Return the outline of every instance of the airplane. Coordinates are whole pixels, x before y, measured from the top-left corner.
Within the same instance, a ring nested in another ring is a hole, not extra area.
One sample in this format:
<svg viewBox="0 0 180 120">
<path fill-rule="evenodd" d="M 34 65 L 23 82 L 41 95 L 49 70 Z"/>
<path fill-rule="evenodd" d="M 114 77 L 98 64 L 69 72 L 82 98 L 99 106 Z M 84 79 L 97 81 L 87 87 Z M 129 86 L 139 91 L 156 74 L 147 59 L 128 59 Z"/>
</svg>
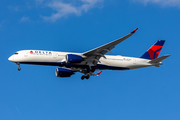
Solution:
<svg viewBox="0 0 180 120">
<path fill-rule="evenodd" d="M 153 66 L 158 67 L 161 65 L 163 60 L 170 56 L 171 55 L 165 55 L 158 58 L 158 56 L 165 42 L 165 40 L 159 40 L 146 52 L 139 58 L 132 57 L 128 57 L 117 55 L 116 56 L 110 55 L 105 55 L 107 52 L 112 53 L 111 50 L 116 47 L 115 46 L 131 36 L 139 29 L 137 28 L 125 36 L 121 38 L 91 50 L 83 53 L 63 52 L 54 51 L 34 50 L 24 50 L 18 51 L 8 58 L 8 60 L 17 64 L 18 66 L 18 70 L 20 71 L 21 69 L 20 64 L 24 64 L 43 65 L 53 66 L 57 66 L 60 68 L 56 68 L 56 69 L 55 73 L 57 77 L 69 77 L 77 72 L 83 73 L 85 75 L 82 75 L 81 79 L 84 80 L 85 78 L 88 79 L 92 76 L 98 76 L 101 74 L 102 70 L 129 70 L 147 67 Z M 97 70 L 101 71 L 96 74 L 94 72 Z"/>
</svg>

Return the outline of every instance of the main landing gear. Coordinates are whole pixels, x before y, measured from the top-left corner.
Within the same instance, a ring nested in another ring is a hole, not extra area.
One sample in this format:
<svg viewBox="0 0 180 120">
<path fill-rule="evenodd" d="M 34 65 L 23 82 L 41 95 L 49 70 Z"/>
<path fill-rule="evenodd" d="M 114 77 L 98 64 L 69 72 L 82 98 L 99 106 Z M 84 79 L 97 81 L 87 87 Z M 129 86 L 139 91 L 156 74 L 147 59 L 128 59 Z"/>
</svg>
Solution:
<svg viewBox="0 0 180 120">
<path fill-rule="evenodd" d="M 84 74 L 81 78 L 81 80 L 84 80 L 84 78 L 89 79 L 91 77 L 88 75 L 85 76 Z"/>
<path fill-rule="evenodd" d="M 21 70 L 20 65 L 20 63 L 16 63 L 18 66 L 18 71 L 20 71 Z"/>
</svg>

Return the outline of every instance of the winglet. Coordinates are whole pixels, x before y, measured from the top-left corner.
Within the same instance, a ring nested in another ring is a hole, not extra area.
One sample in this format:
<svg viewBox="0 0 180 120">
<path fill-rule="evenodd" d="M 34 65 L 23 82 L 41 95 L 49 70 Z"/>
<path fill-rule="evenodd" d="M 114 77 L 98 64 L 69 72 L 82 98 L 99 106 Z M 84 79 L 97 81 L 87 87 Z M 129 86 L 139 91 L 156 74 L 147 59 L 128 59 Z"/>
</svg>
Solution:
<svg viewBox="0 0 180 120">
<path fill-rule="evenodd" d="M 137 27 L 136 29 L 131 32 L 132 34 L 136 32 L 138 29 Z"/>
<path fill-rule="evenodd" d="M 103 72 L 101 71 L 97 73 L 98 76 Z"/>
</svg>

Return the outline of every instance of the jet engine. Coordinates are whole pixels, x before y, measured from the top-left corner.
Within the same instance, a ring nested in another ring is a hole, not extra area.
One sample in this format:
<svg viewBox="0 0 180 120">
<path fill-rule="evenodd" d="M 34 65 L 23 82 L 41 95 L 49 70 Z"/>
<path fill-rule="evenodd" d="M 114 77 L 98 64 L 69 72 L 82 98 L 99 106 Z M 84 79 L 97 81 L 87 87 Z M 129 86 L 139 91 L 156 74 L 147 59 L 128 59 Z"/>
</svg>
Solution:
<svg viewBox="0 0 180 120">
<path fill-rule="evenodd" d="M 65 68 L 56 68 L 56 76 L 59 77 L 69 77 L 75 73 L 70 70 Z"/>
<path fill-rule="evenodd" d="M 79 55 L 71 54 L 67 54 L 66 57 L 66 62 L 69 63 L 78 63 L 82 62 L 83 58 Z"/>
</svg>

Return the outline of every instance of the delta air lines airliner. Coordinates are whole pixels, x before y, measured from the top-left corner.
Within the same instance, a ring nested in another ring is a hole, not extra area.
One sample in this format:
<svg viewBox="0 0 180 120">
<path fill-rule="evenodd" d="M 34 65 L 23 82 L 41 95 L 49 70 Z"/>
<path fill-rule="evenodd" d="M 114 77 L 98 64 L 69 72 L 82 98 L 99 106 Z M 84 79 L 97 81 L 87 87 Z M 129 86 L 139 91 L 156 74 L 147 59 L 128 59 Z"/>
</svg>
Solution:
<svg viewBox="0 0 180 120">
<path fill-rule="evenodd" d="M 115 46 L 131 36 L 136 32 L 138 28 L 137 28 L 130 33 L 123 37 L 101 46 L 91 50 L 83 53 L 61 52 L 55 51 L 33 50 L 22 50 L 15 53 L 11 56 L 8 59 L 8 60 L 17 64 L 18 66 L 18 70 L 21 71 L 20 64 L 26 64 L 43 65 L 56 66 L 60 67 L 56 69 L 55 73 L 57 77 L 69 77 L 77 72 L 79 72 L 85 74 L 81 77 L 82 81 L 84 78 L 89 79 L 91 75 L 92 76 L 99 76 L 103 69 L 104 70 L 130 70 L 140 68 L 148 67 L 152 66 L 159 67 L 159 65 L 162 65 L 162 61 L 171 55 L 165 55 L 158 58 L 158 56 L 164 44 L 165 40 L 159 40 L 146 52 L 139 58 L 132 57 L 128 57 L 117 55 L 118 56 L 109 55 L 105 55 L 107 52 L 112 53 L 111 50 L 116 47 Z M 94 72 L 97 70 L 101 71 L 96 74 Z"/>
</svg>

